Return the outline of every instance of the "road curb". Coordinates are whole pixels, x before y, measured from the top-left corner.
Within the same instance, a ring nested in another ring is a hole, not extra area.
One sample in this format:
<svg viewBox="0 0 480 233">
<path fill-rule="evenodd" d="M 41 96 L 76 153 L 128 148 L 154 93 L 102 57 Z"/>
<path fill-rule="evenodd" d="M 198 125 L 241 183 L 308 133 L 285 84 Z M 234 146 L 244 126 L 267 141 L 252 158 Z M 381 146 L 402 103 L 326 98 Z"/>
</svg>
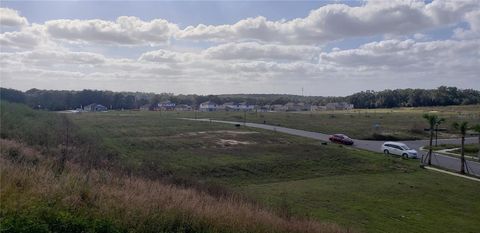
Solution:
<svg viewBox="0 0 480 233">
<path fill-rule="evenodd" d="M 459 154 L 447 152 L 444 150 L 452 150 L 450 149 L 446 149 L 442 150 L 432 151 L 434 153 L 451 157 L 456 158 L 460 158 L 461 155 Z M 465 158 L 469 160 L 469 161 L 478 162 L 478 157 L 471 156 L 467 155 L 465 155 Z M 423 146 L 418 149 L 423 152 L 428 152 L 428 149 L 425 149 L 425 146 Z M 455 148 L 453 149 L 457 149 L 459 148 Z"/>
<path fill-rule="evenodd" d="M 423 166 L 423 168 L 430 170 L 439 172 L 455 176 L 471 180 L 475 181 L 480 182 L 480 179 L 478 178 L 473 177 L 459 174 L 457 173 L 452 172 L 440 169 L 429 166 Z"/>
</svg>

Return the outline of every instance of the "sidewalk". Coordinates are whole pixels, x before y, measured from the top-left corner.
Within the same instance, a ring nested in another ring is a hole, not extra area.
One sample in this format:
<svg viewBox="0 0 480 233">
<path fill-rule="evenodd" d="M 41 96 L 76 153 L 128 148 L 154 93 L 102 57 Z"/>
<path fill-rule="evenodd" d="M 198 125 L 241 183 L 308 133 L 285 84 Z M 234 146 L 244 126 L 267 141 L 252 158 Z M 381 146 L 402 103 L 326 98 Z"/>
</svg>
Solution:
<svg viewBox="0 0 480 233">
<path fill-rule="evenodd" d="M 480 179 L 478 178 L 473 177 L 460 174 L 444 170 L 428 166 L 424 166 L 425 169 L 431 170 L 447 174 L 452 175 L 463 178 L 475 181 L 480 182 Z"/>
</svg>

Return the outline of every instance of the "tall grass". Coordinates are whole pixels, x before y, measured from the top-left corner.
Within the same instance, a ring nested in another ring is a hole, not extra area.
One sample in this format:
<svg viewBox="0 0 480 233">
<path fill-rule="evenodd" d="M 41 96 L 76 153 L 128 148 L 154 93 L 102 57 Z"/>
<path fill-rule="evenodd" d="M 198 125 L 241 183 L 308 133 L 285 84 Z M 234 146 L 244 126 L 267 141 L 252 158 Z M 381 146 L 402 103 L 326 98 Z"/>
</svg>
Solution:
<svg viewBox="0 0 480 233">
<path fill-rule="evenodd" d="M 220 197 L 215 197 L 207 193 L 190 188 L 180 187 L 140 177 L 126 176 L 110 171 L 93 169 L 86 171 L 77 164 L 68 162 L 63 173 L 59 176 L 52 168 L 55 163 L 51 158 L 41 155 L 39 151 L 24 144 L 2 139 L 0 143 L 1 153 L 1 187 L 0 191 L 1 203 L 1 232 L 21 231 L 26 225 L 31 232 L 52 232 L 56 231 L 81 232 L 246 232 L 348 232 L 335 225 L 292 218 L 284 218 L 255 204 L 247 202 L 233 195 Z"/>
<path fill-rule="evenodd" d="M 174 177 L 151 179 L 144 176 L 132 175 L 129 169 L 117 163 L 115 151 L 103 148 L 98 142 L 100 139 L 71 122 L 67 116 L 49 112 L 36 111 L 20 104 L 14 104 L 1 101 L 0 106 L 1 113 L 0 148 L 0 232 L 345 232 L 345 230 L 333 224 L 325 224 L 315 221 L 282 216 L 219 186 L 202 185 L 192 180 L 185 180 Z"/>
</svg>

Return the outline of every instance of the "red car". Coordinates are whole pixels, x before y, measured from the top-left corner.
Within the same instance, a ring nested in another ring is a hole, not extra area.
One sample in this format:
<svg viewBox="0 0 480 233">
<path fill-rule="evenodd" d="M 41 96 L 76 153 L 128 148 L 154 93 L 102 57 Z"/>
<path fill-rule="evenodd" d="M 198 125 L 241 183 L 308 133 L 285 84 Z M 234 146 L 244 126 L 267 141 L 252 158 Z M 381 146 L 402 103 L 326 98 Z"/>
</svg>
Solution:
<svg viewBox="0 0 480 233">
<path fill-rule="evenodd" d="M 329 139 L 331 142 L 338 143 L 346 145 L 353 145 L 354 143 L 352 139 L 347 136 L 343 134 L 334 134 L 329 137 Z"/>
</svg>

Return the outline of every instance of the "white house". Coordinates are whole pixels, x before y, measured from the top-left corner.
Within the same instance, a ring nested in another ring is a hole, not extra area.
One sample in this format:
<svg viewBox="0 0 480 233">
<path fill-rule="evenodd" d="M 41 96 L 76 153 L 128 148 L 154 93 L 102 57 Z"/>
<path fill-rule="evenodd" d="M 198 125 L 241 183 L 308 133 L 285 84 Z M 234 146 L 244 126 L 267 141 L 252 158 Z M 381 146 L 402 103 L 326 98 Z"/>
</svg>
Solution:
<svg viewBox="0 0 480 233">
<path fill-rule="evenodd" d="M 175 109 L 176 104 L 170 101 L 164 101 L 157 104 L 157 105 L 160 110 L 165 111 L 170 111 Z"/>
<path fill-rule="evenodd" d="M 255 105 L 249 104 L 245 102 L 239 103 L 228 102 L 221 105 L 220 105 L 218 109 L 219 109 L 227 111 L 252 111 L 255 109 Z"/>
<path fill-rule="evenodd" d="M 92 112 L 103 112 L 108 110 L 107 107 L 104 106 L 100 104 L 93 103 L 91 104 L 83 107 L 84 112 L 85 111 Z"/>
<path fill-rule="evenodd" d="M 217 111 L 217 110 L 219 106 L 215 102 L 211 101 L 208 101 L 201 103 L 199 107 L 199 110 L 205 112 Z"/>
</svg>

